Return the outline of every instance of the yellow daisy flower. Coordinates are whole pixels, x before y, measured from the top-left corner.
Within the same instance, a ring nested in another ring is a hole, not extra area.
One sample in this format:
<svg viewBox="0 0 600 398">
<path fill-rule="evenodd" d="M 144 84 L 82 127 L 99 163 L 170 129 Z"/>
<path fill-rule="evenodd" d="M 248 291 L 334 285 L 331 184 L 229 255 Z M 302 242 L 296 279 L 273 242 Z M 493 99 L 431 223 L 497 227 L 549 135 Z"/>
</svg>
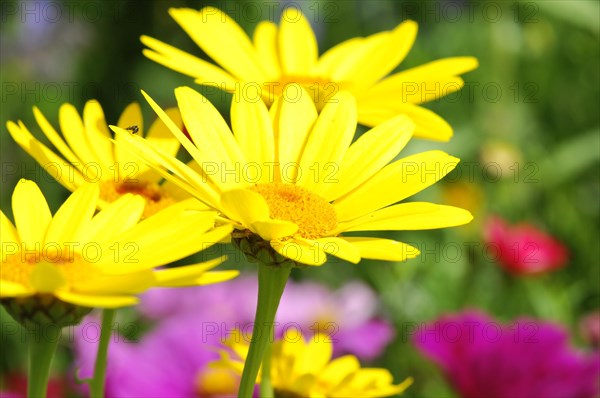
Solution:
<svg viewBox="0 0 600 398">
<path fill-rule="evenodd" d="M 170 8 L 169 13 L 200 48 L 218 64 L 221 68 L 151 37 L 142 36 L 141 40 L 148 48 L 143 53 L 150 59 L 171 69 L 195 78 L 197 83 L 215 86 L 236 94 L 234 101 L 239 97 L 261 97 L 268 105 L 284 93 L 288 83 L 299 83 L 309 92 L 320 110 L 340 90 L 350 91 L 357 98 L 358 120 L 361 124 L 372 127 L 400 114 L 408 115 L 416 124 L 414 137 L 446 141 L 454 134 L 451 126 L 435 113 L 418 105 L 436 99 L 463 88 L 464 82 L 459 76 L 476 68 L 479 62 L 473 57 L 452 57 L 438 60 L 388 76 L 407 56 L 416 38 L 417 24 L 412 21 L 405 21 L 392 30 L 347 40 L 333 47 L 320 56 L 315 35 L 308 21 L 297 8 L 289 7 L 284 10 L 279 26 L 269 21 L 260 21 L 251 40 L 237 23 L 224 12 L 214 7 L 206 7 L 198 11 L 187 8 Z"/>
<path fill-rule="evenodd" d="M 231 226 L 222 226 L 213 230 L 215 212 L 187 210 L 195 201 L 182 201 L 139 222 L 145 203 L 140 196 L 129 194 L 124 195 L 94 215 L 99 195 L 99 185 L 87 184 L 75 190 L 53 216 L 42 193 L 34 182 L 22 179 L 17 185 L 12 197 L 15 225 L 1 212 L 1 228 L 0 299 L 13 316 L 24 323 L 50 323 L 62 325 L 75 323 L 93 307 L 114 308 L 137 304 L 136 295 L 151 287 L 160 286 L 170 287 L 221 282 L 236 277 L 237 271 L 205 272 L 223 262 L 222 258 L 184 267 L 155 270 L 155 268 L 195 253 L 230 234 Z"/>
<path fill-rule="evenodd" d="M 175 90 L 179 108 L 192 142 L 154 101 L 144 93 L 151 106 L 196 161 L 197 168 L 193 169 L 136 136 L 121 128 L 111 126 L 121 140 L 129 144 L 129 148 L 168 179 L 219 213 L 217 222 L 230 223 L 236 230 L 233 234 L 234 242 L 250 257 L 266 263 L 281 263 L 289 260 L 308 265 L 322 265 L 326 260 L 326 252 L 356 264 L 363 258 L 393 261 L 401 261 L 418 255 L 418 250 L 406 244 L 388 239 L 340 235 L 345 232 L 391 230 L 416 230 L 449 227 L 468 223 L 472 218 L 469 212 L 453 207 L 421 202 L 397 203 L 435 183 L 455 167 L 459 160 L 441 151 L 428 151 L 393 161 L 412 136 L 414 125 L 407 116 L 398 116 L 368 131 L 352 143 L 357 123 L 356 103 L 352 95 L 346 92 L 338 92 L 319 114 L 312 100 L 300 86 L 294 85 L 300 94 L 293 102 L 279 97 L 269 111 L 262 101 L 251 102 L 242 98 L 231 105 L 231 129 L 216 109 L 204 96 L 186 86 Z"/>
<path fill-rule="evenodd" d="M 271 383 L 277 396 L 288 397 L 306 398 L 386 397 L 400 394 L 413 383 L 411 377 L 398 384 L 393 384 L 393 377 L 387 369 L 379 368 L 362 368 L 357 358 L 352 355 L 346 355 L 332 360 L 333 345 L 330 337 L 323 334 L 317 334 L 311 337 L 309 341 L 305 341 L 300 331 L 294 329 L 287 331 L 283 338 L 273 343 L 271 355 Z M 220 359 L 210 364 L 211 367 L 228 369 L 241 375 L 249 348 L 248 339 L 238 331 L 227 337 L 225 344 L 227 348 L 220 350 Z M 262 377 L 259 371 L 258 383 Z"/>
<path fill-rule="evenodd" d="M 100 184 L 100 195 L 99 206 L 102 207 L 127 193 L 137 194 L 145 199 L 144 217 L 168 206 L 183 198 L 190 197 L 168 183 L 160 184 L 161 176 L 136 160 L 127 149 L 114 143 L 101 106 L 98 101 L 90 100 L 85 105 L 82 117 L 72 104 L 63 104 L 59 111 L 59 121 L 62 137 L 55 129 L 37 107 L 33 108 L 35 119 L 45 135 L 58 151 L 59 155 L 37 140 L 21 121 L 7 123 L 8 130 L 15 141 L 30 155 L 53 177 L 64 186 L 71 191 L 89 182 Z M 158 119 L 150 128 L 145 138 L 165 152 L 175 156 L 180 147 L 179 143 Z M 143 118 L 139 104 L 133 102 L 123 112 L 116 124 L 134 133 L 144 137 Z M 176 109 L 165 110 L 175 122 L 181 125 L 181 119 Z"/>
</svg>

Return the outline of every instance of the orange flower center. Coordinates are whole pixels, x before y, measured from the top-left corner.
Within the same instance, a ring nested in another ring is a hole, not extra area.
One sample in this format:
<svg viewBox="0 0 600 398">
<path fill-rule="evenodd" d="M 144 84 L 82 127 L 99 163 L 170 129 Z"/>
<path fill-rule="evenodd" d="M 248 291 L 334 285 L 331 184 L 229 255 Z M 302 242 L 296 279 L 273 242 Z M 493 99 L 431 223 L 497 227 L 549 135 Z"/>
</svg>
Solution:
<svg viewBox="0 0 600 398">
<path fill-rule="evenodd" d="M 74 246 L 59 247 L 53 244 L 48 244 L 43 247 L 37 246 L 33 249 L 29 248 L 25 251 L 20 251 L 16 253 L 7 255 L 1 260 L 0 279 L 17 283 L 27 287 L 35 287 L 38 278 L 46 278 L 51 275 L 55 280 L 67 285 L 72 285 L 82 281 L 93 279 L 102 273 L 91 261 L 86 261 L 86 256 L 98 257 L 97 247 L 88 247 L 83 250 L 84 255 L 74 252 Z"/>
<path fill-rule="evenodd" d="M 250 189 L 260 194 L 266 201 L 269 207 L 270 215 L 273 218 L 290 221 L 298 225 L 298 234 L 307 239 L 316 239 L 325 236 L 336 228 L 337 224 L 337 217 L 334 207 L 323 198 L 301 187 L 294 185 L 279 183 L 274 183 L 258 184 Z"/>
<path fill-rule="evenodd" d="M 128 193 L 139 195 L 143 197 L 146 203 L 142 217 L 145 218 L 175 203 L 175 200 L 168 196 L 161 187 L 156 184 L 144 181 L 133 182 L 129 181 L 119 182 L 105 181 L 100 184 L 100 198 L 109 203 L 113 202 L 122 196 Z"/>
</svg>

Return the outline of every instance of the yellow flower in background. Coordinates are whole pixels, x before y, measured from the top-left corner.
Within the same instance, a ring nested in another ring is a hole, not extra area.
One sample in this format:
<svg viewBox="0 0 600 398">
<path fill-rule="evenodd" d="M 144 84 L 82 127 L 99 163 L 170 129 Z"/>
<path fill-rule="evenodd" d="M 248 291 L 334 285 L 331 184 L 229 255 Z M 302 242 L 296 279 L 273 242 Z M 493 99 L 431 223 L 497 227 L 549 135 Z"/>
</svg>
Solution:
<svg viewBox="0 0 600 398">
<path fill-rule="evenodd" d="M 14 140 L 45 169 L 48 173 L 69 190 L 73 191 L 88 182 L 100 184 L 100 197 L 99 206 L 102 207 L 127 193 L 141 195 L 146 201 L 144 216 L 152 214 L 188 196 L 169 183 L 160 184 L 161 177 L 138 161 L 122 146 L 114 144 L 101 106 L 96 100 L 90 100 L 85 105 L 82 117 L 72 104 L 63 104 L 59 111 L 59 122 L 62 135 L 58 133 L 37 107 L 32 108 L 35 118 L 42 131 L 58 152 L 54 152 L 33 136 L 26 126 L 20 120 L 17 124 L 9 120 L 7 127 Z M 180 147 L 179 142 L 158 119 L 151 126 L 145 138 L 165 152 L 175 156 Z M 123 112 L 116 125 L 129 129 L 134 133 L 144 136 L 143 118 L 139 104 L 133 102 Z M 181 125 L 181 119 L 176 109 L 165 110 L 175 122 Z"/>
<path fill-rule="evenodd" d="M 390 75 L 405 58 L 415 42 L 418 25 L 412 21 L 401 22 L 395 29 L 374 34 L 367 37 L 356 37 L 338 44 L 319 56 L 317 40 L 309 22 L 297 8 L 289 7 L 284 10 L 279 26 L 269 21 L 260 22 L 254 32 L 252 41 L 238 24 L 224 12 L 214 7 L 206 7 L 198 11 L 187 8 L 170 8 L 169 13 L 201 49 L 217 63 L 219 67 L 151 37 L 142 36 L 141 40 L 148 48 L 143 53 L 150 59 L 171 69 L 195 78 L 197 83 L 216 86 L 239 96 L 261 97 L 269 105 L 284 92 L 288 83 L 299 83 L 309 92 L 320 110 L 340 90 L 349 91 L 356 97 L 359 123 L 372 127 L 400 114 L 409 116 L 416 124 L 414 137 L 446 141 L 454 134 L 451 126 L 435 113 L 419 105 L 461 89 L 464 83 L 460 75 L 476 68 L 479 62 L 473 57 L 451 57 L 438 60 Z"/>
<path fill-rule="evenodd" d="M 300 331 L 293 329 L 286 332 L 282 339 L 273 343 L 271 358 L 271 382 L 277 396 L 302 398 L 365 397 L 386 397 L 400 394 L 412 384 L 412 378 L 408 378 L 399 384 L 393 384 L 393 377 L 387 369 L 379 368 L 362 368 L 357 358 L 351 354 L 332 359 L 333 347 L 331 337 L 323 334 L 317 334 L 311 337 L 309 341 L 305 341 Z M 221 358 L 209 365 L 215 369 L 224 368 L 241 374 L 249 347 L 248 339 L 241 332 L 237 331 L 229 336 L 225 342 L 227 349 L 220 350 Z M 260 373 L 257 382 L 262 379 Z"/>
<path fill-rule="evenodd" d="M 221 258 L 194 265 L 157 270 L 155 268 L 191 255 L 221 240 L 231 232 L 231 226 L 222 226 L 213 230 L 215 212 L 188 210 L 196 200 L 183 201 L 140 221 L 145 203 L 140 196 L 129 194 L 124 195 L 94 215 L 99 195 L 99 185 L 87 184 L 74 191 L 53 216 L 42 193 L 34 182 L 22 179 L 15 188 L 12 199 L 12 206 L 15 222 L 14 226 L 1 212 L 1 229 L 0 298 L 14 318 L 36 322 L 73 323 L 72 315 L 92 307 L 111 308 L 134 305 L 138 301 L 136 295 L 154 286 L 173 287 L 221 282 L 236 277 L 237 271 L 206 272 L 222 262 Z"/>
<path fill-rule="evenodd" d="M 472 219 L 470 213 L 462 209 L 429 203 L 416 202 L 395 204 L 435 183 L 455 167 L 459 160 L 441 151 L 428 151 L 393 161 L 410 139 L 415 126 L 407 116 L 398 116 L 368 131 L 352 143 L 357 123 L 356 102 L 348 92 L 338 92 L 319 114 L 310 96 L 299 85 L 294 85 L 298 95 L 294 102 L 279 97 L 269 111 L 263 101 L 233 101 L 231 108 L 231 129 L 213 105 L 199 93 L 187 87 L 175 89 L 179 109 L 192 142 L 154 101 L 144 93 L 153 109 L 171 130 L 194 159 L 198 167 L 191 168 L 124 129 L 111 126 L 118 136 L 134 152 L 166 178 L 219 213 L 217 222 L 232 224 L 236 230 L 233 234 L 234 242 L 250 257 L 266 263 L 280 263 L 288 260 L 309 265 L 322 265 L 326 260 L 326 252 L 355 264 L 363 258 L 400 261 L 419 255 L 417 248 L 389 239 L 339 235 L 345 232 L 364 231 L 433 229 L 465 224 Z"/>
</svg>

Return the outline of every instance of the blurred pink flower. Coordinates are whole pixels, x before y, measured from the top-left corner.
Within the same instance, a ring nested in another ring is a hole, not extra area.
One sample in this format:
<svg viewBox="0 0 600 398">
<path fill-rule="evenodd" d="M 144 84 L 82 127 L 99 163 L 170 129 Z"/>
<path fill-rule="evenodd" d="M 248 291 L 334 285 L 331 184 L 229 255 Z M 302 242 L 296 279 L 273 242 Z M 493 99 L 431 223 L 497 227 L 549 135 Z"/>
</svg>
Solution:
<svg viewBox="0 0 600 398">
<path fill-rule="evenodd" d="M 393 327 L 378 314 L 378 301 L 374 292 L 363 283 L 355 281 L 347 283 L 335 292 L 324 285 L 314 282 L 299 282 L 289 281 L 283 294 L 276 318 L 276 332 L 279 336 L 288 328 L 300 329 L 305 336 L 311 336 L 316 333 L 328 334 L 334 343 L 334 355 L 350 353 L 368 361 L 379 355 L 394 337 Z M 238 278 L 223 284 L 177 289 L 153 289 L 142 296 L 140 311 L 150 318 L 158 320 L 184 313 L 192 313 L 206 323 L 214 322 L 215 328 L 221 329 L 221 324 L 232 325 L 250 333 L 256 307 L 257 287 L 257 276 L 238 277 Z"/>
<path fill-rule="evenodd" d="M 569 347 L 567 333 L 558 325 L 525 318 L 517 320 L 511 324 L 500 324 L 486 314 L 475 312 L 465 312 L 459 314 L 445 316 L 430 324 L 421 326 L 413 337 L 413 342 L 421 353 L 439 365 L 447 378 L 462 398 L 517 398 L 524 397 L 563 398 L 593 398 L 597 396 L 600 373 L 600 353 L 587 354 Z"/>
<path fill-rule="evenodd" d="M 530 224 L 524 223 L 512 226 L 508 225 L 505 221 L 495 215 L 486 222 L 484 234 L 490 252 L 493 250 L 497 252 L 497 261 L 509 272 L 520 275 L 532 275 L 554 270 L 563 266 L 567 263 L 568 257 L 567 249 L 561 242 Z"/>
<path fill-rule="evenodd" d="M 600 349 L 600 309 L 588 314 L 581 319 L 580 324 L 580 331 L 583 338 L 586 342 L 596 348 Z"/>
</svg>

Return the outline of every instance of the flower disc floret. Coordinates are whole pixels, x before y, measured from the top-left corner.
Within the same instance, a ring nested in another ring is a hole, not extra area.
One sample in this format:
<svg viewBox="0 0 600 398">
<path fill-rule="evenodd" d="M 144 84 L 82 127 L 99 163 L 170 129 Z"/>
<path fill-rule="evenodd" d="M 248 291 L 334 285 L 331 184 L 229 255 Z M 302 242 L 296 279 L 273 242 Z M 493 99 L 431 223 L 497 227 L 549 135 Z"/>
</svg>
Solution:
<svg viewBox="0 0 600 398">
<path fill-rule="evenodd" d="M 168 192 L 155 183 L 144 181 L 126 181 L 122 182 L 104 181 L 100 183 L 100 198 L 106 202 L 111 203 L 128 193 L 138 195 L 142 197 L 146 203 L 142 217 L 145 218 L 177 202 L 173 198 L 169 196 Z"/>
<path fill-rule="evenodd" d="M 267 203 L 272 218 L 290 221 L 298 225 L 298 229 L 297 234 L 307 239 L 315 239 L 325 236 L 336 228 L 337 224 L 337 218 L 334 207 L 323 198 L 299 186 L 281 183 L 269 183 L 265 184 L 258 184 L 250 189 L 261 195 Z"/>
</svg>

